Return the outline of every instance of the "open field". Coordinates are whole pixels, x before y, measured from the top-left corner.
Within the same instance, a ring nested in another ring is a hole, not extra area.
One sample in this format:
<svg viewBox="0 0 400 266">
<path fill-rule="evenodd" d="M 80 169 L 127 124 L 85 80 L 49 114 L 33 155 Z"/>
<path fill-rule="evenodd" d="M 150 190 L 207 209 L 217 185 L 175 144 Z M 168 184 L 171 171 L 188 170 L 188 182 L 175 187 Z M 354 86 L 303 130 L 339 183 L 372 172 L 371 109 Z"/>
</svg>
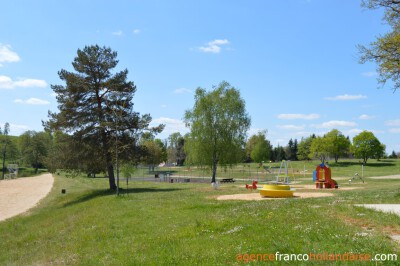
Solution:
<svg viewBox="0 0 400 266">
<path fill-rule="evenodd" d="M 349 179 L 357 173 L 361 176 L 369 177 L 395 175 L 400 174 L 400 161 L 392 159 L 380 160 L 370 159 L 366 165 L 362 166 L 358 159 L 342 159 L 335 163 L 329 160 L 329 165 L 332 170 L 332 178 L 337 179 Z M 256 163 L 229 165 L 217 168 L 217 178 L 234 178 L 238 180 L 247 181 L 255 179 L 262 181 L 268 181 L 275 180 L 276 175 L 279 173 L 283 174 L 285 170 L 283 164 L 281 168 L 281 162 L 267 162 L 261 167 Z M 142 178 L 153 178 L 156 173 L 168 173 L 173 178 L 198 178 L 207 182 L 210 180 L 211 172 L 209 168 L 194 166 L 186 166 L 182 167 L 155 167 L 153 170 L 148 167 L 139 167 L 131 176 L 140 180 Z M 288 171 L 289 177 L 298 178 L 312 179 L 312 174 L 316 167 L 321 162 L 317 161 L 293 161 L 288 163 Z M 122 170 L 121 176 L 125 176 Z"/>
<path fill-rule="evenodd" d="M 327 191 L 314 189 L 310 178 L 297 178 L 296 186 L 301 193 L 333 193 L 328 197 L 276 199 L 256 201 L 228 200 L 216 200 L 219 196 L 236 194 L 257 193 L 245 190 L 242 182 L 221 185 L 218 190 L 214 190 L 209 183 L 177 183 L 130 181 L 128 190 L 124 189 L 119 197 L 107 191 L 108 181 L 102 178 L 68 178 L 56 175 L 53 189 L 48 196 L 26 215 L 22 215 L 0 222 L 0 265 L 7 265 L 158 265 L 243 265 L 243 254 L 309 253 L 320 254 L 330 253 L 341 254 L 399 254 L 400 244 L 393 239 L 400 235 L 400 217 L 394 214 L 380 212 L 355 205 L 359 204 L 400 203 L 400 179 L 376 179 L 367 177 L 365 183 L 357 182 L 350 185 L 345 179 L 339 181 L 340 189 Z M 377 168 L 390 175 L 397 174 L 398 165 L 396 160 L 392 166 L 371 168 L 374 176 L 379 176 Z M 293 262 L 289 265 L 328 265 L 326 261 Z M 377 265 L 398 265 L 400 261 L 379 262 Z M 350 265 L 367 265 L 363 262 L 354 262 Z M 282 265 L 282 260 L 267 264 Z M 67 194 L 61 194 L 61 189 L 66 189 Z M 341 264 L 348 265 L 348 261 Z"/>
</svg>

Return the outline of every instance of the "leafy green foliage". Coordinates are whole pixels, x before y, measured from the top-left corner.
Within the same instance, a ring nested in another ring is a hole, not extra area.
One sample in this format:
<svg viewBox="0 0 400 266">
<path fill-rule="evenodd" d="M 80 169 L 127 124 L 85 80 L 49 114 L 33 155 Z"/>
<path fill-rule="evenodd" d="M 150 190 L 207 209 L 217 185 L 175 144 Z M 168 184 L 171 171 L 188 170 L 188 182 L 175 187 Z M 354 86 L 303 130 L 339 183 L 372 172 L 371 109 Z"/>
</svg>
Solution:
<svg viewBox="0 0 400 266">
<path fill-rule="evenodd" d="M 210 166 L 213 170 L 212 178 L 212 182 L 215 182 L 217 164 L 228 164 L 237 162 L 243 158 L 243 150 L 245 143 L 246 135 L 250 125 L 250 118 L 245 109 L 245 102 L 240 96 L 240 92 L 236 89 L 226 82 L 222 82 L 212 91 L 208 92 L 202 88 L 197 89 L 195 95 L 195 103 L 193 109 L 185 112 L 185 122 L 191 131 L 186 140 L 185 146 L 185 150 L 188 155 L 188 160 L 193 163 Z"/>
<path fill-rule="evenodd" d="M 52 140 L 51 139 L 51 135 L 46 132 L 42 132 L 28 131 L 20 136 L 20 148 L 23 161 L 31 166 L 35 169 L 35 173 L 37 173 L 38 169 L 44 167 L 44 166 Z"/>
<path fill-rule="evenodd" d="M 332 144 L 327 138 L 323 137 L 317 137 L 312 141 L 310 149 L 310 157 L 315 158 L 319 158 L 322 164 L 326 161 L 329 156 L 332 149 Z"/>
<path fill-rule="evenodd" d="M 14 141 L 10 138 L 9 133 L 9 124 L 10 123 L 6 122 L 2 131 L 0 127 L 0 157 L 2 161 L 2 173 L 1 178 L 4 179 L 7 168 L 6 167 L 6 160 L 11 161 L 16 159 L 18 154 L 18 150 Z"/>
<path fill-rule="evenodd" d="M 366 164 L 368 159 L 371 158 L 376 158 L 380 153 L 381 155 L 383 147 L 379 140 L 375 137 L 373 133 L 369 131 L 364 131 L 354 137 L 353 140 L 353 145 L 352 147 L 355 157 L 363 159 L 363 163 Z"/>
<path fill-rule="evenodd" d="M 389 80 L 394 81 L 393 88 L 396 91 L 400 86 L 400 67 L 399 63 L 400 49 L 400 2 L 396 0 L 363 0 L 363 6 L 371 9 L 375 9 L 383 7 L 385 10 L 384 20 L 392 27 L 392 30 L 382 36 L 377 38 L 377 40 L 371 43 L 369 48 L 359 44 L 359 50 L 361 54 L 360 60 L 361 64 L 370 61 L 377 63 L 379 75 L 378 82 L 383 85 Z"/>
<path fill-rule="evenodd" d="M 324 136 L 325 139 L 326 137 L 328 144 L 329 142 L 330 155 L 334 157 L 336 163 L 337 163 L 339 158 L 342 157 L 346 156 L 350 152 L 350 148 L 351 144 L 349 138 L 345 137 L 339 130 L 335 129 L 333 129 Z"/>
<path fill-rule="evenodd" d="M 176 163 L 176 165 L 181 166 L 184 164 L 186 158 L 186 154 L 184 150 L 185 140 L 183 136 L 178 132 L 176 132 L 171 134 L 168 138 L 168 149 L 167 147 L 168 160 L 169 162 Z"/>
<path fill-rule="evenodd" d="M 288 143 L 288 146 L 286 147 L 286 151 L 285 151 L 287 159 L 293 161 L 294 161 L 298 160 L 297 156 L 298 150 L 298 143 L 296 138 L 293 142 L 293 139 L 290 139 Z"/>
<path fill-rule="evenodd" d="M 151 140 L 153 139 L 148 139 L 143 141 L 142 145 L 144 148 L 144 152 L 142 162 L 143 162 L 148 165 L 157 165 L 167 160 L 167 153 L 166 148 L 163 142 L 159 139 Z"/>
<path fill-rule="evenodd" d="M 272 146 L 268 140 L 266 138 L 266 131 L 262 131 L 257 134 L 250 137 L 246 144 L 246 153 L 248 157 L 249 157 L 255 162 L 261 163 L 263 161 L 268 161 L 271 159 L 272 151 Z"/>
<path fill-rule="evenodd" d="M 309 160 L 313 158 L 310 154 L 311 154 L 311 145 L 312 141 L 317 137 L 315 135 L 311 135 L 311 136 L 306 138 L 302 138 L 298 146 L 297 156 L 299 160 Z"/>
</svg>

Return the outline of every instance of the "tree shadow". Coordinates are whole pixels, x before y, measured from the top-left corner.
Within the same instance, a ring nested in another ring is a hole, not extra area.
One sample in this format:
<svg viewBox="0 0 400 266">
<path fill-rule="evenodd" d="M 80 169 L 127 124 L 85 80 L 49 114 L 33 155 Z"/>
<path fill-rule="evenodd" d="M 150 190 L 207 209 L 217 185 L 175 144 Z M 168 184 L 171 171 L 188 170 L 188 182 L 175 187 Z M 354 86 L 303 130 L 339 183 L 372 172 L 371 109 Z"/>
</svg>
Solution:
<svg viewBox="0 0 400 266">
<path fill-rule="evenodd" d="M 380 160 L 382 161 L 374 162 L 368 162 L 363 166 L 374 167 L 382 167 L 391 166 L 395 166 L 395 163 L 391 162 L 393 161 L 386 160 Z M 361 161 L 357 162 L 340 162 L 340 161 L 336 163 L 330 163 L 329 165 L 332 167 L 346 167 L 357 166 L 361 166 L 363 163 Z"/>
<path fill-rule="evenodd" d="M 94 190 L 85 195 L 64 204 L 63 207 L 67 207 L 85 202 L 100 197 L 114 195 L 116 196 L 116 192 L 115 190 L 111 190 L 107 189 L 109 190 Z M 126 189 L 120 188 L 119 191 L 120 195 L 128 194 L 147 193 L 154 193 L 169 192 L 183 190 L 180 188 L 132 188 Z"/>
</svg>

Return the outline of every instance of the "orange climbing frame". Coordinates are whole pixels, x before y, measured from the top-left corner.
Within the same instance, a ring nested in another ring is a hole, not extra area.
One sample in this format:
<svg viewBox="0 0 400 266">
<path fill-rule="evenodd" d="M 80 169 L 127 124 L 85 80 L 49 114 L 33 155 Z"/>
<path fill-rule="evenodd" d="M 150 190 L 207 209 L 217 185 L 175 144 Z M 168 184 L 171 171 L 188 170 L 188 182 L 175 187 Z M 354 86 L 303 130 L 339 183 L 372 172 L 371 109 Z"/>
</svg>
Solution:
<svg viewBox="0 0 400 266">
<path fill-rule="evenodd" d="M 315 184 L 316 182 L 316 188 L 338 188 L 338 185 L 336 181 L 331 178 L 331 170 L 328 166 L 324 164 L 321 164 L 317 166 L 316 171 L 316 179 Z"/>
</svg>

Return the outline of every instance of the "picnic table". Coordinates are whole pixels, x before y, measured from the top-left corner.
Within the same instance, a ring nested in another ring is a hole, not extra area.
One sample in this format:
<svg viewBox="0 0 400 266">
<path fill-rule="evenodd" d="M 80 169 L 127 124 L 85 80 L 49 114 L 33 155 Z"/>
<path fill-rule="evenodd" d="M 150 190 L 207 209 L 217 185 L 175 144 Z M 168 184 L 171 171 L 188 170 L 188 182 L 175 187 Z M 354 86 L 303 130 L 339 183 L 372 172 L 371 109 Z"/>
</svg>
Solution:
<svg viewBox="0 0 400 266">
<path fill-rule="evenodd" d="M 236 181 L 232 178 L 225 178 L 220 181 L 222 183 L 233 183 Z"/>
</svg>

